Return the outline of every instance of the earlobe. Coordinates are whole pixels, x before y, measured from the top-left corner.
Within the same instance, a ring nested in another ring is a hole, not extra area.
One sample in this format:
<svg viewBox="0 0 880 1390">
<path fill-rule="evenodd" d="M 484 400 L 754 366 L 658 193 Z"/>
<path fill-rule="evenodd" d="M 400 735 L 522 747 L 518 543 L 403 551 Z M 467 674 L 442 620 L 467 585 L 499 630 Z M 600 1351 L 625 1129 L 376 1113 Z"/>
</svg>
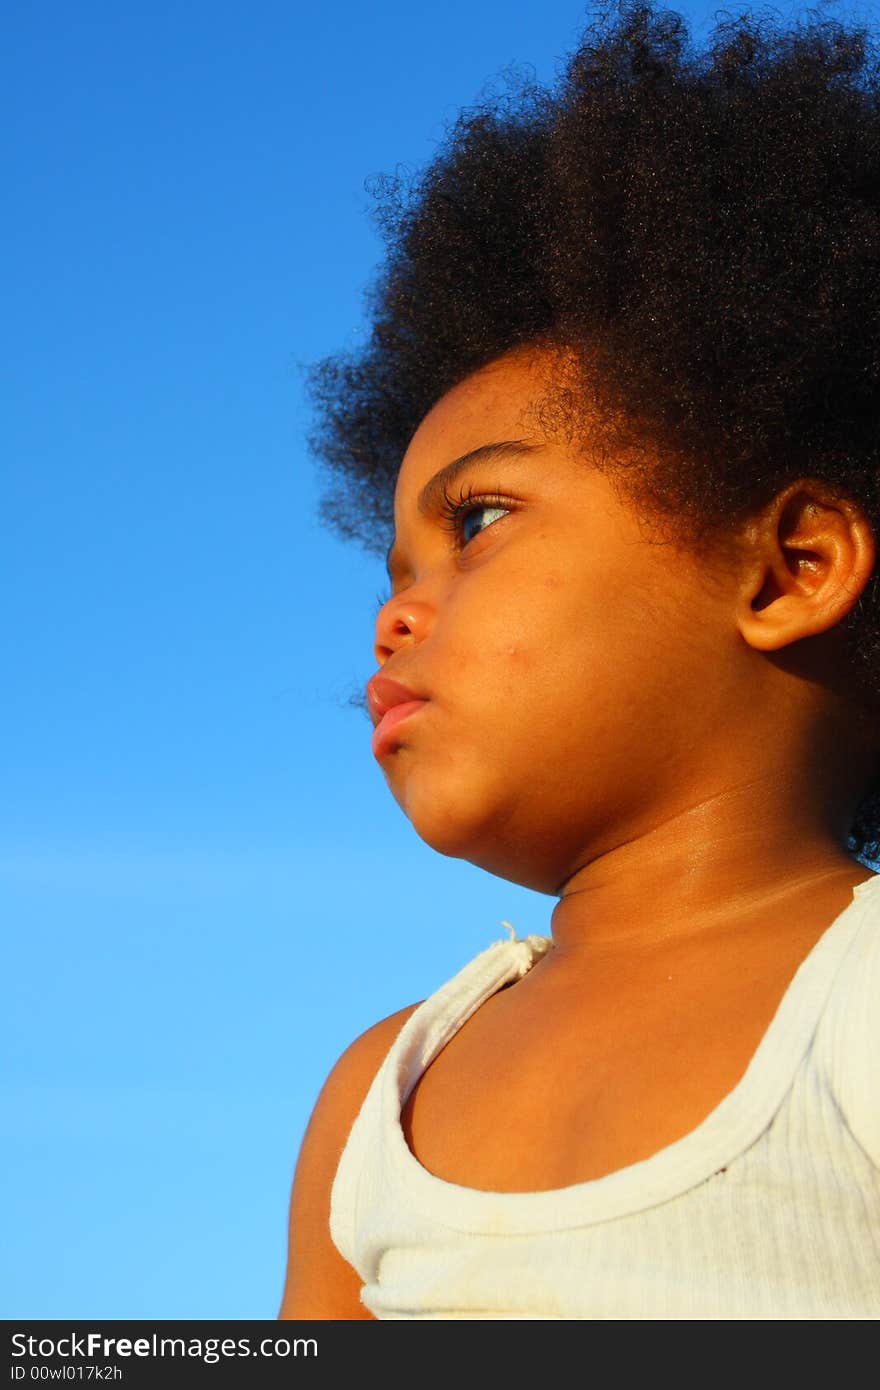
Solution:
<svg viewBox="0 0 880 1390">
<path fill-rule="evenodd" d="M 804 638 L 826 632 L 839 623 L 853 608 L 875 568 L 876 546 L 872 527 L 861 507 L 850 499 L 834 495 L 826 483 L 802 478 L 777 495 L 758 517 L 752 519 L 742 533 L 746 557 L 738 627 L 745 640 L 756 650 L 775 651 Z"/>
</svg>

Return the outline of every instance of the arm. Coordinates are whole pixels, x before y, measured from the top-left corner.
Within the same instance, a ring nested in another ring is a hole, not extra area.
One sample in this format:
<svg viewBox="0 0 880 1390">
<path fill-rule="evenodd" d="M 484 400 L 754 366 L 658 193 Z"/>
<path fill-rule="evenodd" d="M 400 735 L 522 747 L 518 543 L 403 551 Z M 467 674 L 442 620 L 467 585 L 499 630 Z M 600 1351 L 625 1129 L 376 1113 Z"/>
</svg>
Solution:
<svg viewBox="0 0 880 1390">
<path fill-rule="evenodd" d="M 278 1317 L 282 1319 L 337 1320 L 371 1320 L 371 1315 L 360 1301 L 361 1280 L 358 1274 L 338 1252 L 331 1239 L 329 1229 L 330 1194 L 338 1163 L 353 1123 L 375 1074 L 415 1004 L 382 1020 L 356 1039 L 336 1063 L 321 1091 L 306 1130 L 296 1166 L 290 1202 L 288 1262 L 285 1286 Z"/>
</svg>

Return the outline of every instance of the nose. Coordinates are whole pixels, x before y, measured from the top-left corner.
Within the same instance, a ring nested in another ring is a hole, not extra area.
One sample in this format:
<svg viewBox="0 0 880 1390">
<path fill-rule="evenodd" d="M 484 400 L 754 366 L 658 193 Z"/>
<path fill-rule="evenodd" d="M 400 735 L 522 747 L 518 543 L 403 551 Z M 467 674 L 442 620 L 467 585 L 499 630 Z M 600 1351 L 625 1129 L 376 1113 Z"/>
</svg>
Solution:
<svg viewBox="0 0 880 1390">
<path fill-rule="evenodd" d="M 376 639 L 373 652 L 380 667 L 395 652 L 402 647 L 420 642 L 428 633 L 432 619 L 432 610 L 429 604 L 408 592 L 404 592 L 389 599 L 380 610 L 376 622 Z"/>
</svg>

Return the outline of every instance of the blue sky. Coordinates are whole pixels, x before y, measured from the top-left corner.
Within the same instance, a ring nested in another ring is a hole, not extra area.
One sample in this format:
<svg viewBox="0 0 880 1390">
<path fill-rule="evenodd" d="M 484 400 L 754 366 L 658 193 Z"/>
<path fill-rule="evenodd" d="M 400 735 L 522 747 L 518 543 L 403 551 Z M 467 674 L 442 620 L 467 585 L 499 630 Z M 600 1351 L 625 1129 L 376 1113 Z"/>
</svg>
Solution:
<svg viewBox="0 0 880 1390">
<path fill-rule="evenodd" d="M 570 0 L 471 3 L 302 6 L 277 0 L 11 4 L 7 4 L 2 133 L 5 195 L 2 536 L 4 648 L 0 893 L 7 978 L 2 1092 L 7 1203 L 2 1318 L 274 1318 L 283 1282 L 289 1185 L 301 1134 L 322 1079 L 346 1043 L 376 1019 L 427 994 L 513 921 L 521 932 L 546 931 L 553 901 L 438 856 L 420 841 L 392 800 L 370 751 L 370 722 L 349 700 L 371 674 L 375 596 L 384 586 L 381 563 L 336 539 L 315 521 L 318 479 L 303 440 L 310 421 L 301 367 L 358 340 L 365 292 L 381 254 L 363 182 L 372 174 L 425 164 L 449 120 L 510 63 L 529 64 L 548 83 L 581 31 L 585 7 Z M 700 36 L 713 6 L 682 4 Z"/>
</svg>

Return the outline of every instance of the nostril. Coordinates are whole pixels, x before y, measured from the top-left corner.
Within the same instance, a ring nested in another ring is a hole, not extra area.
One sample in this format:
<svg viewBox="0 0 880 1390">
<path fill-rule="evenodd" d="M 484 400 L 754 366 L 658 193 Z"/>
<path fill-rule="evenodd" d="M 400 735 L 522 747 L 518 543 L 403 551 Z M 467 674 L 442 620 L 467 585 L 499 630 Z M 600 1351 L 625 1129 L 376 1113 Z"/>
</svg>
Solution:
<svg viewBox="0 0 880 1390">
<path fill-rule="evenodd" d="M 385 605 L 379 614 L 376 622 L 374 637 L 375 642 L 374 651 L 377 659 L 380 663 L 402 647 L 422 640 L 427 634 L 431 621 L 432 607 L 408 595 L 399 595 Z"/>
<path fill-rule="evenodd" d="M 412 625 L 399 615 L 393 618 L 389 615 L 383 621 L 380 617 L 377 629 L 382 639 L 376 643 L 375 650 L 378 656 L 381 652 L 386 660 L 401 642 L 407 640 L 412 634 Z"/>
</svg>

